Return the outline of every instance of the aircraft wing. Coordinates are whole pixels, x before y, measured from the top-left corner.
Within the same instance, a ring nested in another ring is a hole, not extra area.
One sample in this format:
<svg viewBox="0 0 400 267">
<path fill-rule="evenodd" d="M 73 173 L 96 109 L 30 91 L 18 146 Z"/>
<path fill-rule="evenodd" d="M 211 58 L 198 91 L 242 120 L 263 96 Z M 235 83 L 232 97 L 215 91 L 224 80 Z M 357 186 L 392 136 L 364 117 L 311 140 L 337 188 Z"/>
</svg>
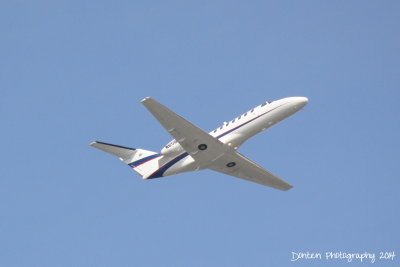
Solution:
<svg viewBox="0 0 400 267">
<path fill-rule="evenodd" d="M 220 141 L 199 128 L 161 104 L 151 98 L 145 98 L 142 102 L 146 107 L 157 119 L 163 126 L 185 150 L 191 156 L 197 161 L 200 168 L 205 168 L 215 159 L 224 154 L 228 147 Z M 203 151 L 199 149 L 199 145 L 205 145 L 208 147 Z"/>
<path fill-rule="evenodd" d="M 167 108 L 153 99 L 148 97 L 141 101 L 146 107 L 157 119 L 164 127 L 196 162 L 199 169 L 207 168 L 230 175 L 282 190 L 289 190 L 292 186 L 273 174 L 264 169 L 234 150 L 233 148 L 223 143 L 209 134 Z"/>
<path fill-rule="evenodd" d="M 214 164 L 208 167 L 210 169 L 250 181 L 260 184 L 272 187 L 277 189 L 286 191 L 292 188 L 292 186 L 277 176 L 258 165 L 238 152 L 234 151 L 233 153 L 228 153 L 223 156 L 217 160 Z M 236 164 L 232 167 L 228 167 L 227 164 L 232 163 L 232 162 Z"/>
</svg>

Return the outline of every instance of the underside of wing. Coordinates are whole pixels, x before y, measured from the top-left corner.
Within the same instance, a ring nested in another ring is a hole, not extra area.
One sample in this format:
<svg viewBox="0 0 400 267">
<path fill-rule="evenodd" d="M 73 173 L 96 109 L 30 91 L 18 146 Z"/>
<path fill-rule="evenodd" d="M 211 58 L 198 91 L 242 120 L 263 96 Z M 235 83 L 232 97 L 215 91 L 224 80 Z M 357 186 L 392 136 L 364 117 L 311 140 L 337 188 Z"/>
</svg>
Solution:
<svg viewBox="0 0 400 267">
<path fill-rule="evenodd" d="M 292 188 L 292 186 L 277 176 L 266 170 L 250 160 L 244 156 L 237 152 L 232 153 L 228 153 L 223 156 L 217 160 L 214 164 L 208 167 L 208 168 L 213 170 L 219 172 L 240 178 L 260 184 L 286 191 Z"/>
<path fill-rule="evenodd" d="M 142 102 L 146 107 L 157 119 L 163 126 L 168 131 L 190 156 L 194 158 L 200 168 L 206 168 L 225 153 L 226 151 L 231 149 L 231 148 L 185 119 L 151 98 L 145 98 Z"/>
</svg>

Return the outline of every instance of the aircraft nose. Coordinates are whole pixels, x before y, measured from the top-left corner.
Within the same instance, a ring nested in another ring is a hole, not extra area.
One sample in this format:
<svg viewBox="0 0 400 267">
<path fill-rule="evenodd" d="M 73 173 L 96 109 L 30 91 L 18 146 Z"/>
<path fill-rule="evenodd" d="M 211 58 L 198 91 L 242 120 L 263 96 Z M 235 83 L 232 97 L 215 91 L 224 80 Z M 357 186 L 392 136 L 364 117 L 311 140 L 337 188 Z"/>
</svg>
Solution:
<svg viewBox="0 0 400 267">
<path fill-rule="evenodd" d="M 303 108 L 306 104 L 307 106 L 308 100 L 308 98 L 306 97 L 295 97 L 294 101 L 295 103 L 295 107 L 299 109 Z"/>
</svg>

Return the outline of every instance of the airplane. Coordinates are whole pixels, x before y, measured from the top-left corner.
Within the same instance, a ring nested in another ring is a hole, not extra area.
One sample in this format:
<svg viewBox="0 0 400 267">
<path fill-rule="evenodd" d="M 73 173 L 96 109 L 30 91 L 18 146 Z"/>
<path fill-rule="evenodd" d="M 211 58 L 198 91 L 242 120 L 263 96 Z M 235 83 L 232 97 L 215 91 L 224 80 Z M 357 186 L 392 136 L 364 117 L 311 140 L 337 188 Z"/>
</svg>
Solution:
<svg viewBox="0 0 400 267">
<path fill-rule="evenodd" d="M 240 146 L 251 137 L 267 129 L 302 109 L 308 102 L 307 97 L 289 97 L 278 100 L 265 102 L 228 122 L 224 122 L 222 126 L 208 133 L 188 121 L 152 98 L 148 97 L 140 101 L 171 135 L 174 139 L 165 146 L 159 153 L 142 149 L 133 148 L 96 141 L 91 143 L 90 145 L 105 152 L 112 154 L 118 157 L 135 171 L 141 175 L 144 180 L 169 176 L 187 172 L 208 169 L 236 177 L 284 191 L 291 189 L 292 185 L 255 163 L 237 151 Z"/>
</svg>

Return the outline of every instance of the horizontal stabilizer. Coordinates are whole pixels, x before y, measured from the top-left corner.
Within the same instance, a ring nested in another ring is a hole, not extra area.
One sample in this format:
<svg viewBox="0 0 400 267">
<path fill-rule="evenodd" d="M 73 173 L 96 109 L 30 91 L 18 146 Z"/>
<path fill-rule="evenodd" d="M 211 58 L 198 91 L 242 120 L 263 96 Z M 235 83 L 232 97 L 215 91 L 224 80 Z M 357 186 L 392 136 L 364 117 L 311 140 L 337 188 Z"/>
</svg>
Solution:
<svg viewBox="0 0 400 267">
<path fill-rule="evenodd" d="M 101 142 L 95 141 L 97 142 L 92 142 L 90 145 L 105 152 L 112 154 L 124 160 L 128 159 L 128 158 L 132 157 L 132 155 L 136 149 L 112 144 Z"/>
<path fill-rule="evenodd" d="M 142 149 L 137 149 L 96 141 L 91 143 L 90 145 L 105 152 L 109 153 L 118 157 L 124 162 L 129 165 L 132 169 L 139 173 L 144 178 L 148 173 L 152 173 L 156 171 L 159 167 L 159 160 L 162 159 L 162 155 L 155 152 Z"/>
</svg>

